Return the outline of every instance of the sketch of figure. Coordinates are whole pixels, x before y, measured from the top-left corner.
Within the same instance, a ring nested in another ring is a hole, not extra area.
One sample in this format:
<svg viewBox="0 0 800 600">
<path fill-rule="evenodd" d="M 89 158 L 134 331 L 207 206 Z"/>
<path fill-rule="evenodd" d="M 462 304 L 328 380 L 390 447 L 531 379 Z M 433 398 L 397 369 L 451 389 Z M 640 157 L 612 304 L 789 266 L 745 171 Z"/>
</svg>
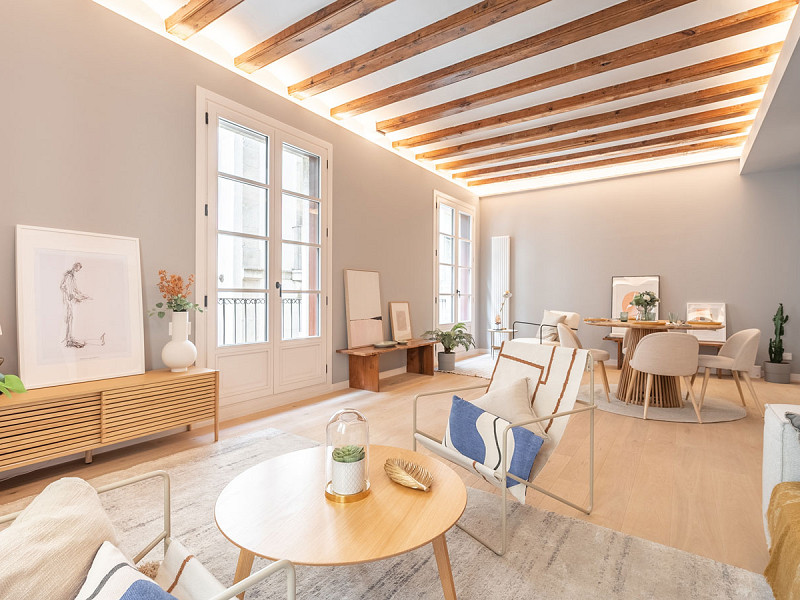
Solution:
<svg viewBox="0 0 800 600">
<path fill-rule="evenodd" d="M 75 338 L 73 333 L 74 306 L 91 298 L 80 291 L 77 286 L 76 279 L 76 274 L 82 269 L 82 265 L 79 261 L 73 264 L 72 268 L 65 272 L 60 284 L 60 289 L 62 293 L 62 298 L 65 308 L 65 313 L 66 335 L 63 341 L 66 347 L 71 348 L 83 348 L 88 344 L 101 346 L 105 345 L 105 333 L 102 334 L 99 339 L 87 340 L 80 340 Z"/>
</svg>

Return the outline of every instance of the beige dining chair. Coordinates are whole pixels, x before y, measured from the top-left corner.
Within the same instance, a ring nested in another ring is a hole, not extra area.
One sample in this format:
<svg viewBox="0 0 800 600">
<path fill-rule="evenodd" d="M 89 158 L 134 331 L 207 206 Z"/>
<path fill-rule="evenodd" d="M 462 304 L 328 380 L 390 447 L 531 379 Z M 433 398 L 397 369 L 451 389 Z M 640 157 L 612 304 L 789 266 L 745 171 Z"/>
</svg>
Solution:
<svg viewBox="0 0 800 600">
<path fill-rule="evenodd" d="M 685 383 L 699 423 L 702 423 L 699 406 L 689 379 L 690 375 L 696 374 L 699 351 L 699 342 L 694 336 L 678 333 L 663 332 L 646 335 L 639 342 L 629 364 L 633 370 L 647 374 L 645 393 L 643 418 L 647 419 L 648 410 L 654 375 L 673 377 L 681 377 Z M 634 385 L 628 385 L 625 402 L 629 404 Z"/>
<path fill-rule="evenodd" d="M 605 361 L 610 359 L 610 353 L 601 349 L 587 349 L 594 362 L 599 364 L 607 402 L 610 402 L 610 389 L 605 366 Z M 557 326 L 560 345 L 567 348 L 584 349 L 579 338 L 571 328 L 560 322 Z"/>
<path fill-rule="evenodd" d="M 754 365 L 761 333 L 759 329 L 753 328 L 737 332 L 730 337 L 721 348 L 717 355 L 698 355 L 698 367 L 704 369 L 703 380 L 699 401 L 701 409 L 703 404 L 711 369 L 721 369 L 730 370 L 737 387 L 742 406 L 746 406 L 740 378 L 744 378 L 746 384 L 760 413 L 764 417 L 764 408 L 757 395 L 749 374 L 750 368 Z M 691 379 L 692 385 L 695 380 L 697 373 L 696 370 Z"/>
</svg>

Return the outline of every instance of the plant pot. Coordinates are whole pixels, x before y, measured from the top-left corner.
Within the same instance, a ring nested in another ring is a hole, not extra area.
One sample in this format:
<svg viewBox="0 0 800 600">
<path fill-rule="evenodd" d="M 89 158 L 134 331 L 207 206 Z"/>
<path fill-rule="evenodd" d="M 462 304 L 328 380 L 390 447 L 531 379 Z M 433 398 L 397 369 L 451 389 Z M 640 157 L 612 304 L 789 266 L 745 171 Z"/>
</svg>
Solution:
<svg viewBox="0 0 800 600">
<path fill-rule="evenodd" d="M 454 352 L 438 352 L 438 371 L 453 371 L 455 368 L 455 356 L 456 356 Z"/>
<path fill-rule="evenodd" d="M 332 466 L 331 490 L 336 494 L 343 495 L 351 495 L 359 493 L 364 490 L 366 477 L 365 470 L 366 461 L 363 459 L 356 462 L 348 463 L 333 461 Z"/>
<path fill-rule="evenodd" d="M 789 362 L 774 363 L 767 361 L 763 363 L 764 373 L 764 377 L 765 381 L 773 383 L 779 383 L 786 384 L 790 383 L 791 373 L 791 363 Z"/>
<path fill-rule="evenodd" d="M 171 337 L 171 341 L 166 344 L 162 350 L 162 360 L 167 367 L 173 372 L 185 372 L 195 361 L 197 356 L 197 352 L 196 348 L 192 342 L 188 340 L 190 325 L 188 318 L 188 312 L 173 312 L 169 330 Z"/>
</svg>

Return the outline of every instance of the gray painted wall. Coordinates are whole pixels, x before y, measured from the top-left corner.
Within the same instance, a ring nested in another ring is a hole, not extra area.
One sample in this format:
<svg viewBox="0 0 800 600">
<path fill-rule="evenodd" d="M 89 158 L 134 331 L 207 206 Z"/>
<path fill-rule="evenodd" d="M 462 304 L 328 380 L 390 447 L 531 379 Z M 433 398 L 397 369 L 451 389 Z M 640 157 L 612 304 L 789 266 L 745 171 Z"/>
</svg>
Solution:
<svg viewBox="0 0 800 600">
<path fill-rule="evenodd" d="M 0 326 L 0 355 L 6 358 L 3 372 L 16 372 L 14 225 L 25 224 L 139 237 L 141 244 L 145 307 L 157 302 L 157 269 L 186 274 L 194 272 L 195 136 L 195 93 L 199 85 L 333 144 L 333 347 L 346 347 L 342 269 L 349 268 L 375 269 L 382 273 L 382 296 L 388 336 L 388 300 L 410 300 L 415 334 L 432 326 L 432 205 L 434 188 L 467 201 L 475 196 L 413 164 L 87 0 L 30 0 L 5 3 L 0 26 L 0 115 L 0 282 Z M 160 368 L 160 349 L 167 340 L 166 322 L 147 321 L 145 329 L 147 368 Z M 333 382 L 347 379 L 347 357 L 333 356 Z M 403 365 L 400 355 L 381 364 L 384 370 Z"/>
<path fill-rule="evenodd" d="M 481 199 L 481 246 L 489 249 L 492 235 L 512 236 L 511 318 L 539 322 L 543 309 L 570 310 L 586 316 L 609 316 L 612 275 L 661 275 L 661 315 L 672 311 L 685 315 L 686 301 L 719 301 L 727 303 L 729 333 L 754 326 L 762 330 L 760 361 L 767 358 L 766 350 L 772 327 L 771 319 L 780 301 L 791 318 L 786 327 L 785 350 L 796 355 L 792 371 L 800 373 L 800 235 L 800 169 L 739 176 L 737 161 L 714 164 L 504 196 Z M 601 341 L 609 330 L 582 324 L 578 333 L 584 345 L 616 351 L 615 343 Z M 485 250 L 481 258 L 481 272 L 485 274 L 480 311 L 486 324 L 498 307 L 487 307 L 490 252 Z"/>
</svg>

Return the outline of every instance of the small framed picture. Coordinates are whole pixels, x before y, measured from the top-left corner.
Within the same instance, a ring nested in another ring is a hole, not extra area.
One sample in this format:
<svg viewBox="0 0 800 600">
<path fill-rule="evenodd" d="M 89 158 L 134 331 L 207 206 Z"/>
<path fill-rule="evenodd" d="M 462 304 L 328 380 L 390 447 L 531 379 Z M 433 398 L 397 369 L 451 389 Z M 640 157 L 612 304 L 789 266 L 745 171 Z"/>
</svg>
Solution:
<svg viewBox="0 0 800 600">
<path fill-rule="evenodd" d="M 692 333 L 699 341 L 712 341 L 725 342 L 727 338 L 726 336 L 726 304 L 717 302 L 687 302 L 687 306 L 686 321 L 709 321 L 720 322 L 724 327 L 717 330 L 700 330 L 692 331 Z"/>
<path fill-rule="evenodd" d="M 407 341 L 412 339 L 412 332 L 410 316 L 409 302 L 389 302 L 390 319 L 392 332 L 392 339 L 395 341 Z"/>
<path fill-rule="evenodd" d="M 139 239 L 19 225 L 16 229 L 17 306 L 20 374 L 28 389 L 143 373 L 145 365 Z"/>
</svg>

